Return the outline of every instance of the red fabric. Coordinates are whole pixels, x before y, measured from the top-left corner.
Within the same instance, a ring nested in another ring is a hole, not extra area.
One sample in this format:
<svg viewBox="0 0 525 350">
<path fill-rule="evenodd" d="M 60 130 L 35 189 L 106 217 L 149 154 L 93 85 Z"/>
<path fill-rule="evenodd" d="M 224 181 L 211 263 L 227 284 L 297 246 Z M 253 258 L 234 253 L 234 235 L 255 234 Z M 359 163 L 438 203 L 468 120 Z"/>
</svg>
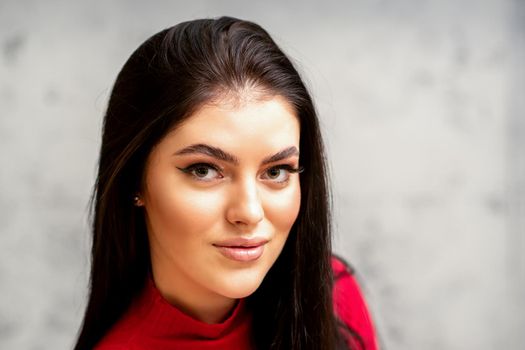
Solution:
<svg viewBox="0 0 525 350">
<path fill-rule="evenodd" d="M 336 314 L 344 324 L 360 336 L 364 350 L 377 350 L 378 346 L 375 332 L 368 308 L 362 294 L 359 286 L 356 280 L 344 263 L 334 257 L 332 260 L 332 267 L 335 279 L 333 292 L 334 308 Z M 355 338 L 348 335 L 347 342 L 352 348 L 363 349 L 360 343 Z"/>
<path fill-rule="evenodd" d="M 246 309 L 244 300 L 239 301 L 231 314 L 224 322 L 217 324 L 207 324 L 197 320 L 182 312 L 168 303 L 161 295 L 150 278 L 143 293 L 122 318 L 109 332 L 95 348 L 97 350 L 150 350 L 154 349 L 171 350 L 201 350 L 212 349 L 216 350 L 249 349 L 253 348 L 250 338 L 251 315 Z"/>
<path fill-rule="evenodd" d="M 144 292 L 132 305 L 126 314 L 112 328 L 95 348 L 95 350 L 141 350 L 145 349 L 182 350 L 212 349 L 216 350 L 249 349 L 254 349 L 250 336 L 251 318 L 244 300 L 240 300 L 229 317 L 223 322 L 219 324 L 207 324 L 190 317 L 168 303 L 160 294 L 153 282 L 149 280 Z M 361 335 L 367 350 L 377 350 L 374 332 L 366 306 L 358 286 L 351 274 L 347 271 L 342 263 L 334 258 L 332 264 L 336 280 L 334 288 L 334 307 L 341 320 Z"/>
</svg>

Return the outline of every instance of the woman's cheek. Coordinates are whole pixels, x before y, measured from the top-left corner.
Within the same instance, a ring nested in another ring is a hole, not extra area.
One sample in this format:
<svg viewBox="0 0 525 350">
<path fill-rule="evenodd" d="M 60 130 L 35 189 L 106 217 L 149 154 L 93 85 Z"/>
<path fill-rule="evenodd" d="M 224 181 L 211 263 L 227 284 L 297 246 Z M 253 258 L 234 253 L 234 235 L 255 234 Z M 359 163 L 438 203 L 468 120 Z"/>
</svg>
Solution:
<svg viewBox="0 0 525 350">
<path fill-rule="evenodd" d="M 206 233 L 211 225 L 215 223 L 217 219 L 217 211 L 219 204 L 220 195 L 211 191 L 204 191 L 187 184 L 175 181 L 169 184 L 160 181 L 151 187 L 150 197 L 152 200 L 148 215 L 152 221 L 151 225 L 157 236 L 161 235 L 168 240 L 185 240 L 186 236 L 190 237 L 194 240 L 203 239 L 202 235 Z"/>
<path fill-rule="evenodd" d="M 220 219 L 219 217 L 219 209 L 221 205 L 221 195 L 215 191 L 186 189 L 184 190 L 179 190 L 177 194 L 173 196 L 172 200 L 173 204 L 169 214 L 173 219 L 175 221 L 182 223 L 193 231 L 199 227 L 205 228 Z"/>
<path fill-rule="evenodd" d="M 271 195 L 269 199 L 269 205 L 267 205 L 266 214 L 269 220 L 274 222 L 274 224 L 279 231 L 286 231 L 288 232 L 295 221 L 298 215 L 300 207 L 301 195 L 299 184 L 297 183 L 283 191 L 279 191 Z"/>
</svg>

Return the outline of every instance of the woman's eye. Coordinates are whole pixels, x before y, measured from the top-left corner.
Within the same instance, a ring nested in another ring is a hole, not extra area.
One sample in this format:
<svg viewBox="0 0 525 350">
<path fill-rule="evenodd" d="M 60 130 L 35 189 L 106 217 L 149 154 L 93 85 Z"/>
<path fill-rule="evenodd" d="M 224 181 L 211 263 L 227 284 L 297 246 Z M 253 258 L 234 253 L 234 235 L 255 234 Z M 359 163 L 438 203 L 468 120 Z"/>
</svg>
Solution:
<svg viewBox="0 0 525 350">
<path fill-rule="evenodd" d="M 210 164 L 203 163 L 194 164 L 189 166 L 185 168 L 177 168 L 180 170 L 190 175 L 199 181 L 212 181 L 216 179 L 219 179 L 223 177 L 220 173 L 218 169 L 214 166 Z"/>
<path fill-rule="evenodd" d="M 287 180 L 289 176 L 289 175 L 284 169 L 274 167 L 276 168 L 271 168 L 266 172 L 267 176 L 268 179 L 273 180 L 277 182 L 283 182 Z"/>
<path fill-rule="evenodd" d="M 302 172 L 302 168 L 294 168 L 289 165 L 280 165 L 268 169 L 265 173 L 264 178 L 279 183 L 283 183 L 288 181 L 291 173 L 298 173 Z"/>
</svg>

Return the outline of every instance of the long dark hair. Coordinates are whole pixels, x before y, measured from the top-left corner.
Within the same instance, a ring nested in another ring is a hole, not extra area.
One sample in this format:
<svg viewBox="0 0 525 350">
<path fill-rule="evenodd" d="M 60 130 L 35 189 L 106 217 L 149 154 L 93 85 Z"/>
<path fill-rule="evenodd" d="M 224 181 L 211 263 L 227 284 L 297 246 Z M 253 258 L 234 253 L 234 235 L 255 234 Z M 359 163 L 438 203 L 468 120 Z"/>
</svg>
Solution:
<svg viewBox="0 0 525 350">
<path fill-rule="evenodd" d="M 315 108 L 308 92 L 293 64 L 274 42 L 266 31 L 256 24 L 229 17 L 184 22 L 160 32 L 148 39 L 130 57 L 119 74 L 113 87 L 104 121 L 98 175 L 93 194 L 93 240 L 89 298 L 83 322 L 75 349 L 91 349 L 122 315 L 145 285 L 150 266 L 149 247 L 143 213 L 133 205 L 133 196 L 140 190 L 146 158 L 154 146 L 170 131 L 204 104 L 227 94 L 241 94 L 244 89 L 256 89 L 270 95 L 281 95 L 293 106 L 300 121 L 300 163 L 305 169 L 301 176 L 301 207 L 283 251 L 256 292 L 246 300 L 254 315 L 253 336 L 259 349 L 333 349 L 342 343 L 332 305 L 331 243 L 328 190 L 323 146 Z"/>
</svg>

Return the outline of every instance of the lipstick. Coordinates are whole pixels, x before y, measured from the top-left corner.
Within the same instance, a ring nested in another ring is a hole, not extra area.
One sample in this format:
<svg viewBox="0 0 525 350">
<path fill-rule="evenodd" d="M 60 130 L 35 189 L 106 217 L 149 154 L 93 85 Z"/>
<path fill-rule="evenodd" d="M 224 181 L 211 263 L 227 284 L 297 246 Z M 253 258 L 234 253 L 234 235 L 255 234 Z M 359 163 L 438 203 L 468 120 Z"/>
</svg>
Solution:
<svg viewBox="0 0 525 350">
<path fill-rule="evenodd" d="M 219 243 L 213 244 L 219 251 L 222 254 L 227 258 L 237 261 L 244 262 L 248 262 L 256 260 L 263 254 L 265 245 L 268 241 L 267 239 L 257 238 L 248 239 L 242 238 L 237 238 L 235 239 L 223 241 Z"/>
</svg>

